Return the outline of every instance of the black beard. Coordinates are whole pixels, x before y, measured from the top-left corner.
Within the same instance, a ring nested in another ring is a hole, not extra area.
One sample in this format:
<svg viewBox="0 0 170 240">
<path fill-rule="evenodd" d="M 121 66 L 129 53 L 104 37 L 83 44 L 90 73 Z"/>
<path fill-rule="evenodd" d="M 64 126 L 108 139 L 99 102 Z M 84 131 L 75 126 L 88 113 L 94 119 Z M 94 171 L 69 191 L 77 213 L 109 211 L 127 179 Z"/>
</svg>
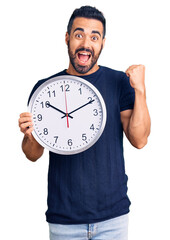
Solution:
<svg viewBox="0 0 170 240">
<path fill-rule="evenodd" d="M 84 48 L 80 48 L 75 51 L 75 55 L 70 49 L 70 45 L 68 40 L 68 52 L 70 60 L 70 61 L 72 65 L 76 71 L 77 72 L 80 74 L 85 74 L 89 72 L 94 66 L 96 64 L 99 57 L 103 48 L 103 45 L 102 45 L 100 50 L 98 54 L 96 55 L 94 55 L 94 51 Z M 79 51 L 86 51 L 91 53 L 91 57 L 92 59 L 90 65 L 86 66 L 82 66 L 78 64 L 75 63 L 76 55 L 76 53 Z"/>
</svg>

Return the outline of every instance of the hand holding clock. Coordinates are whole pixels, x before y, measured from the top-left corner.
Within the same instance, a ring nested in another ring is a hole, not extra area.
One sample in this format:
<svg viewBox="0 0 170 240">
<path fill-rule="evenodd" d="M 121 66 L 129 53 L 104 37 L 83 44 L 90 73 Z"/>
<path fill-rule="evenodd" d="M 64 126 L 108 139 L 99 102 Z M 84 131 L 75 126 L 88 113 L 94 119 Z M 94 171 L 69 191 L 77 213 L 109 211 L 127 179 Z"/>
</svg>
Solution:
<svg viewBox="0 0 170 240">
<path fill-rule="evenodd" d="M 44 149 L 44 147 L 39 144 L 35 139 L 32 134 L 33 128 L 32 114 L 28 112 L 23 112 L 25 113 L 21 113 L 20 116 L 19 121 L 18 119 L 20 129 L 23 134 L 24 132 L 24 138 L 22 143 L 22 147 L 23 151 L 28 159 L 34 162 L 35 161 L 41 157 L 43 153 Z"/>
<path fill-rule="evenodd" d="M 25 113 L 21 113 L 20 116 L 19 120 L 18 121 L 20 129 L 20 131 L 29 137 L 33 136 L 32 135 L 33 127 L 32 114 L 28 112 L 23 112 Z"/>
</svg>

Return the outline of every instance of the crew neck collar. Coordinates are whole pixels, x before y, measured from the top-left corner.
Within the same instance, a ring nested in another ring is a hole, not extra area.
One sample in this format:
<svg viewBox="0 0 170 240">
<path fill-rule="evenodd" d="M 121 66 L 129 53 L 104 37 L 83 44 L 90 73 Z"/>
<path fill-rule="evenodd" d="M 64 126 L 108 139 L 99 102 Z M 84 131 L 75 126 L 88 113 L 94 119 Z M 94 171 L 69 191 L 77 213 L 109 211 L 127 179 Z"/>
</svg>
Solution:
<svg viewBox="0 0 170 240">
<path fill-rule="evenodd" d="M 67 75 L 80 77 L 88 79 L 94 76 L 100 72 L 102 68 L 99 64 L 99 69 L 95 72 L 88 75 L 72 75 L 68 73 L 67 74 L 67 69 L 64 70 L 64 73 Z"/>
</svg>

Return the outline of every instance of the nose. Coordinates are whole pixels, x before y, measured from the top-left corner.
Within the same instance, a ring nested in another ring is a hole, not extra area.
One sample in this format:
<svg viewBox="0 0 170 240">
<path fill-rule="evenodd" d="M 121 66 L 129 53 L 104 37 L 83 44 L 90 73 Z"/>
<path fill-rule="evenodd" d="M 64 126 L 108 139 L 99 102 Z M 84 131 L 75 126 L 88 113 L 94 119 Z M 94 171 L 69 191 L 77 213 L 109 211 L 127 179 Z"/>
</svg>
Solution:
<svg viewBox="0 0 170 240">
<path fill-rule="evenodd" d="M 82 43 L 84 48 L 89 49 L 90 49 L 90 45 L 91 47 L 90 42 L 90 40 L 87 36 L 83 38 L 83 42 Z"/>
</svg>

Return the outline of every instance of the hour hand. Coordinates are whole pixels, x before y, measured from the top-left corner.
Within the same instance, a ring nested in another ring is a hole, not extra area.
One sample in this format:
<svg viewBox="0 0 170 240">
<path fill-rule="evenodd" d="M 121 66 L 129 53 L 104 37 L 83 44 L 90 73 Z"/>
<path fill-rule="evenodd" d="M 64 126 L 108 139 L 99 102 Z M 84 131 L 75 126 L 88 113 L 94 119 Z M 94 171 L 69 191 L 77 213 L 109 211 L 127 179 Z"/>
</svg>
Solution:
<svg viewBox="0 0 170 240">
<path fill-rule="evenodd" d="M 57 108 L 49 103 L 47 103 L 48 106 L 54 109 L 63 114 L 64 114 L 64 118 L 66 115 L 67 114 L 63 111 Z M 68 116 L 68 117 L 73 118 L 72 115 L 71 117 L 69 113 Z"/>
</svg>

